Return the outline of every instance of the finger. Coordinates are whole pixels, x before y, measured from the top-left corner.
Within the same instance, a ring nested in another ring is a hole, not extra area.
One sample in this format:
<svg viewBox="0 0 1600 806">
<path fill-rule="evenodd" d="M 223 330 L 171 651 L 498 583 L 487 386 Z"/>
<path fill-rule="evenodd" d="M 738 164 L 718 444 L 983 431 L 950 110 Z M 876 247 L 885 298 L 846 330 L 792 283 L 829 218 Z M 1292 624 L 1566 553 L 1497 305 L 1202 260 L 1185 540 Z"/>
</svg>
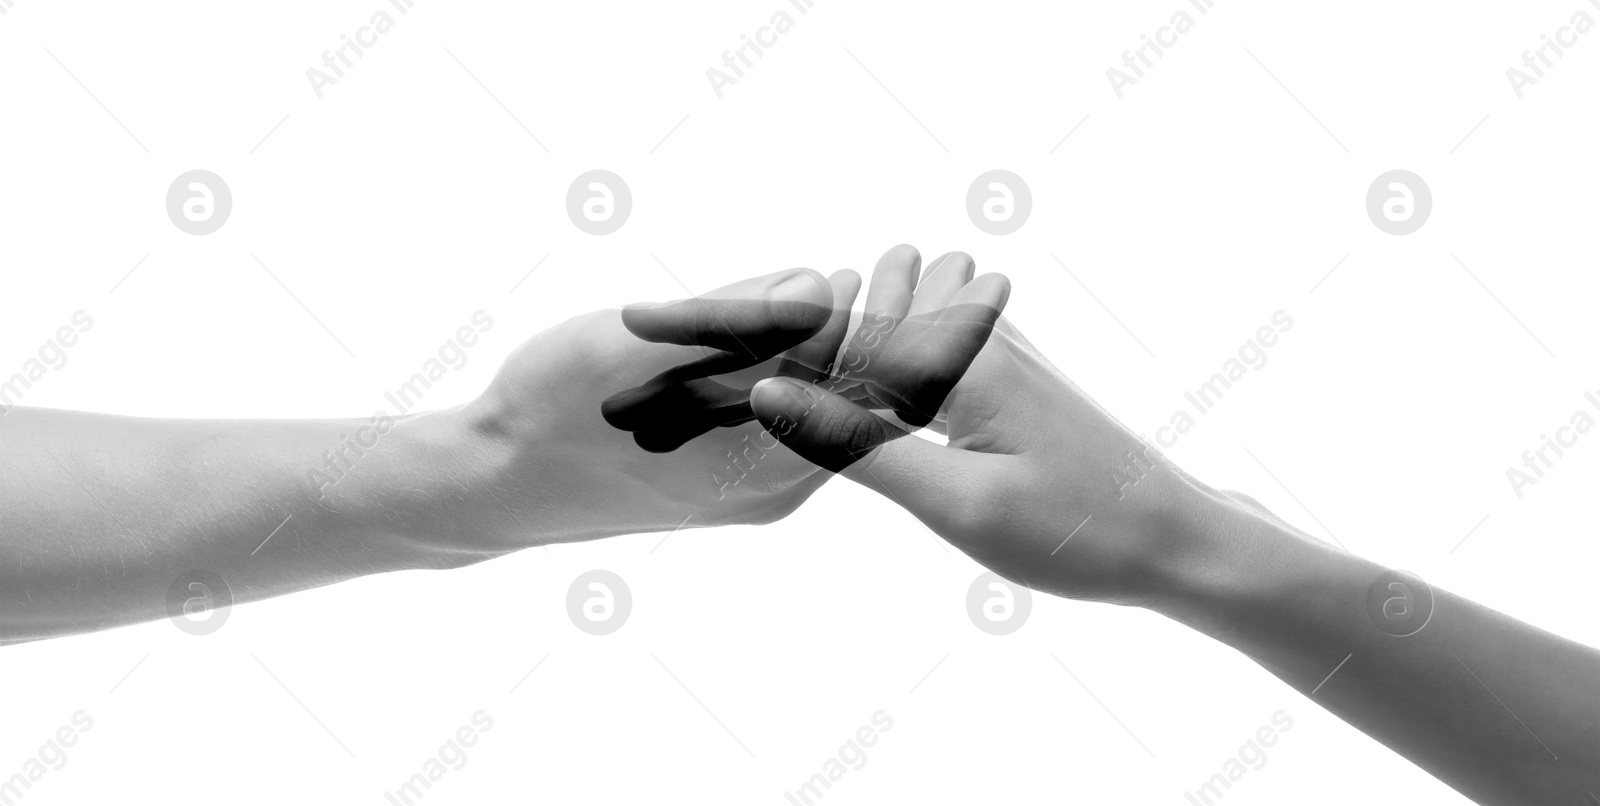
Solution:
<svg viewBox="0 0 1600 806">
<path fill-rule="evenodd" d="M 865 313 L 870 316 L 883 316 L 895 319 L 904 318 L 910 306 L 921 263 L 920 253 L 912 246 L 902 244 L 889 249 L 877 262 L 870 282 L 865 304 Z"/>
<path fill-rule="evenodd" d="M 873 272 L 862 314 L 851 330 L 841 364 L 833 374 L 848 376 L 857 368 L 855 359 L 864 352 L 877 349 L 883 335 L 904 319 L 911 303 L 921 264 L 920 252 L 910 245 L 900 244 L 888 250 L 878 261 Z M 871 390 L 858 382 L 848 380 L 846 388 L 835 388 L 859 401 L 872 402 Z"/>
<path fill-rule="evenodd" d="M 719 401 L 697 409 L 685 405 L 681 418 L 661 417 L 651 426 L 634 432 L 634 439 L 637 445 L 647 451 L 657 453 L 667 453 L 675 450 L 699 436 L 717 428 L 741 425 L 755 419 L 746 392 L 723 386 L 717 395 Z"/>
<path fill-rule="evenodd" d="M 955 296 L 973 277 L 975 270 L 975 263 L 969 255 L 961 252 L 950 252 L 932 263 L 923 271 L 922 277 L 916 288 L 908 313 L 912 317 L 929 313 L 947 307 Z"/>
<path fill-rule="evenodd" d="M 708 379 L 696 379 L 684 382 L 653 381 L 645 385 L 624 390 L 606 399 L 601 406 L 602 417 L 613 427 L 627 431 L 699 429 L 683 440 L 726 423 L 751 419 L 746 393 Z"/>
<path fill-rule="evenodd" d="M 922 427 L 934 420 L 948 396 L 986 344 L 1009 296 L 1009 281 L 1001 274 L 987 274 L 965 285 L 951 300 L 950 305 L 936 312 L 908 319 L 900 324 L 891 332 L 887 346 L 879 356 L 867 356 L 863 375 L 871 384 L 873 398 L 894 411 L 901 420 L 914 427 Z"/>
<path fill-rule="evenodd" d="M 832 307 L 832 291 L 828 281 L 812 269 L 794 269 L 734 283 L 693 299 L 650 305 L 635 305 L 623 309 L 622 322 L 628 330 L 646 341 L 686 345 L 702 345 L 746 357 L 752 363 L 770 357 L 809 339 L 829 323 Z"/>
<path fill-rule="evenodd" d="M 776 375 L 798 378 L 806 383 L 827 378 L 849 332 L 852 307 L 861 287 L 861 276 L 853 270 L 843 269 L 827 278 L 833 294 L 832 308 L 828 323 L 807 341 L 789 351 L 780 363 Z"/>
<path fill-rule="evenodd" d="M 712 292 L 707 297 L 656 305 L 631 306 L 622 311 L 623 326 L 646 341 L 698 346 L 711 352 L 666 369 L 642 385 L 621 391 L 601 403 L 602 418 L 615 427 L 636 432 L 636 441 L 648 449 L 670 450 L 713 428 L 750 420 L 745 394 L 702 378 L 747 368 L 805 340 L 827 325 L 831 317 L 832 289 L 819 273 L 808 269 L 797 269 L 739 282 Z"/>
<path fill-rule="evenodd" d="M 1009 300 L 1010 288 L 1009 280 L 1004 274 L 989 273 L 971 279 L 959 289 L 938 314 L 939 321 L 955 320 L 980 313 L 989 326 L 994 327 Z"/>
<path fill-rule="evenodd" d="M 889 497 L 925 521 L 941 521 L 956 502 L 948 490 L 967 474 L 977 456 L 919 439 L 866 410 L 820 387 L 785 378 L 770 378 L 758 383 L 751 393 L 752 408 L 763 426 L 786 446 L 807 460 Z"/>
</svg>

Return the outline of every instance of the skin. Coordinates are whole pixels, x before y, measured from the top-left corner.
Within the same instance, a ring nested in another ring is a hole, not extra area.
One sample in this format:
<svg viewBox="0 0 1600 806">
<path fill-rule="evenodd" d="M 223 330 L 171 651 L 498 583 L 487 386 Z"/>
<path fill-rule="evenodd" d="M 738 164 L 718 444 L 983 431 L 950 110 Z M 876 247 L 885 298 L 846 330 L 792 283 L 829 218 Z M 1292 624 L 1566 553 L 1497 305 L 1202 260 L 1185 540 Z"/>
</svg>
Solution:
<svg viewBox="0 0 1600 806">
<path fill-rule="evenodd" d="M 893 424 L 822 388 L 785 378 L 764 380 L 751 393 L 755 414 L 799 454 L 827 463 L 842 445 L 870 445 L 841 474 L 887 496 L 974 559 L 1014 582 L 1059 596 L 1149 608 L 1238 649 L 1295 689 L 1477 802 L 1491 804 L 1600 802 L 1600 652 L 1533 627 L 1443 590 L 1433 589 L 1434 610 L 1419 632 L 1402 638 L 1380 629 L 1368 611 L 1367 592 L 1387 569 L 1312 538 L 1242 494 L 1217 491 L 1183 472 L 1091 400 L 1002 319 L 947 400 L 936 426 L 948 435 L 948 447 L 917 438 L 892 439 Z M 951 293 L 936 274 L 913 289 L 904 279 L 915 252 L 899 246 L 886 287 L 899 296 L 879 303 L 894 309 L 940 308 Z M 1129 450 L 1143 459 L 1137 472 L 1128 466 Z"/>
<path fill-rule="evenodd" d="M 165 617 L 169 587 L 185 572 L 206 568 L 226 581 L 235 604 L 390 570 L 451 568 L 538 545 L 631 533 L 778 520 L 834 475 L 815 461 L 888 496 L 973 558 L 1013 581 L 1056 595 L 1149 608 L 1235 647 L 1288 684 L 1476 801 L 1495 804 L 1578 803 L 1600 794 L 1600 653 L 1435 588 L 1433 614 L 1420 631 L 1402 639 L 1380 629 L 1368 611 L 1367 592 L 1387 569 L 1316 541 L 1242 494 L 1211 490 L 1145 445 L 1054 368 L 999 314 L 1010 290 L 1001 276 L 975 276 L 971 257 L 953 252 L 923 267 L 915 249 L 901 245 L 880 259 L 867 295 L 864 360 L 849 360 L 847 316 L 860 278 L 794 270 L 736 284 L 672 311 L 600 311 L 562 323 L 518 348 L 486 391 L 466 406 L 400 418 L 336 485 L 320 489 L 307 471 L 367 420 L 179 421 L 17 408 L 0 420 L 0 644 L 34 640 Z M 601 409 L 664 375 L 704 390 L 716 426 L 667 453 L 641 450 L 641 433 L 608 422 Z M 994 332 L 950 342 L 955 359 L 915 349 L 949 333 L 950 310 L 979 311 L 953 324 L 992 323 Z M 916 394 L 949 375 L 953 366 L 965 371 L 939 405 Z M 948 435 L 948 447 L 916 438 L 899 428 L 907 419 Z M 820 314 L 800 323 L 771 301 L 799 304 Z M 773 374 L 740 402 L 741 381 Z M 713 369 L 735 394 L 701 383 Z"/>
<path fill-rule="evenodd" d="M 201 568 L 220 576 L 236 604 L 388 571 L 454 568 L 534 546 L 637 533 L 775 521 L 792 511 L 832 476 L 775 443 L 747 413 L 741 426 L 717 428 L 672 453 L 649 453 L 601 417 L 606 398 L 670 369 L 709 359 L 757 378 L 838 350 L 848 321 L 830 321 L 835 303 L 848 311 L 861 282 L 850 270 L 828 278 L 805 268 L 750 279 L 707 294 L 703 301 L 733 300 L 746 306 L 734 327 L 763 354 L 754 357 L 701 346 L 644 342 L 623 321 L 643 314 L 612 309 L 579 316 L 537 335 L 515 350 L 484 393 L 461 407 L 401 417 L 379 437 L 368 420 L 224 421 L 164 420 L 17 407 L 0 416 L 0 644 L 60 636 L 167 617 L 169 588 L 185 573 Z M 324 465 L 324 453 L 359 431 L 369 447 L 332 486 L 307 476 Z M 762 338 L 774 325 L 765 302 L 783 301 L 821 315 L 799 326 L 786 314 L 787 344 Z M 695 303 L 678 307 L 694 333 L 723 323 L 694 318 L 712 309 Z"/>
</svg>

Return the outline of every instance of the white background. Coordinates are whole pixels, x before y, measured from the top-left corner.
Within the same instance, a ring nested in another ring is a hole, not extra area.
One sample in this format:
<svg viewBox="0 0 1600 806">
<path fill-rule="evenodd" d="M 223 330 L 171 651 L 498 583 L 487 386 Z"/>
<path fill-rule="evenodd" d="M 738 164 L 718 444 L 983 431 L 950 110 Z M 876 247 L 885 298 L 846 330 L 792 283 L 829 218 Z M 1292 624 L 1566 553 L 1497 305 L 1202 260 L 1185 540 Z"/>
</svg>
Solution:
<svg viewBox="0 0 1600 806">
<path fill-rule="evenodd" d="M 1518 100 L 1504 73 L 1587 2 L 1548 0 L 1511 5 L 1219 2 L 1202 16 L 1183 0 L 1065 4 L 851 3 L 821 0 L 803 17 L 781 0 L 736 3 L 532 4 L 422 0 L 319 100 L 304 73 L 387 1 L 72 3 L 17 0 L 0 21 L 0 373 L 11 374 L 79 308 L 96 323 L 25 404 L 166 417 L 367 416 L 478 308 L 497 325 L 426 401 L 433 408 L 469 400 L 522 338 L 587 309 L 684 296 L 652 252 L 695 292 L 788 266 L 866 269 L 892 243 L 965 250 L 1015 284 L 1008 315 L 1082 387 L 1131 426 L 1151 434 L 1278 309 L 1295 327 L 1167 454 L 1211 485 L 1246 490 L 1292 521 L 1377 560 L 1576 640 L 1600 644 L 1592 590 L 1600 437 L 1587 436 L 1519 501 L 1504 474 L 1600 387 L 1594 334 L 1595 100 L 1600 32 L 1590 32 Z M 881 708 L 895 724 L 823 802 L 1180 803 L 1281 708 L 1295 724 L 1221 803 L 1461 803 L 1460 797 L 1237 654 L 1153 615 L 1038 596 L 1022 630 L 998 639 L 978 631 L 965 615 L 965 592 L 981 569 L 884 501 L 839 480 L 773 527 L 642 535 L 525 553 L 457 572 L 390 574 L 236 609 L 221 632 L 196 639 L 163 622 L 4 650 L 0 777 L 9 777 L 79 708 L 95 725 L 26 797 L 28 805 L 125 800 L 380 803 L 480 708 L 495 725 L 424 802 L 780 803 Z M 631 621 L 606 638 L 579 633 L 564 610 L 567 585 L 592 567 L 620 573 L 635 596 Z M 567 184 L 592 167 L 616 171 L 633 189 L 633 215 L 615 235 L 584 235 L 565 215 Z M 1434 192 L 1433 217 L 1412 236 L 1382 234 L 1365 214 L 1367 185 L 1392 167 L 1418 172 Z M 993 167 L 1021 174 L 1035 197 L 1031 220 L 1009 237 L 982 234 L 964 213 L 967 185 Z M 222 175 L 235 197 L 231 220 L 209 237 L 180 233 L 163 209 L 168 184 L 192 167 Z M 1182 7 L 1196 26 L 1118 100 L 1104 73 Z M 781 7 L 795 27 L 718 100 L 704 74 Z"/>
</svg>

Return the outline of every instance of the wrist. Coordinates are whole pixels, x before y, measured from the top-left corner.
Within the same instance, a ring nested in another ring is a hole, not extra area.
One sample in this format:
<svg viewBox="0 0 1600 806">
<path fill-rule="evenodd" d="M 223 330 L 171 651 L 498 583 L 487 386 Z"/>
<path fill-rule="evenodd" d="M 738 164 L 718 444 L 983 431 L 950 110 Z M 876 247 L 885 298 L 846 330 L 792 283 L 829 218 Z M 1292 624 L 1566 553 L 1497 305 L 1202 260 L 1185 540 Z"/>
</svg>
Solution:
<svg viewBox="0 0 1600 806">
<path fill-rule="evenodd" d="M 528 547 L 605 536 L 589 534 L 579 527 L 587 513 L 579 503 L 586 483 L 593 485 L 593 453 L 561 430 L 540 406 L 506 397 L 494 385 L 480 397 L 456 409 L 440 412 L 442 437 L 451 454 L 460 458 L 451 506 L 468 550 L 498 555 Z"/>
<path fill-rule="evenodd" d="M 494 509 L 484 504 L 485 491 L 493 482 L 495 452 L 491 443 L 473 429 L 463 406 L 454 408 L 379 419 L 374 442 L 336 485 L 324 487 L 320 507 L 347 522 L 348 530 L 383 548 L 385 565 L 399 569 L 457 567 L 494 556 L 498 553 L 486 550 L 496 529 Z"/>
<path fill-rule="evenodd" d="M 1229 503 L 1220 493 L 1207 489 L 1191 488 L 1164 511 L 1162 521 L 1165 528 L 1164 551 L 1152 552 L 1152 567 L 1149 573 L 1155 584 L 1146 604 L 1151 609 L 1180 621 L 1189 621 L 1239 595 L 1246 595 L 1245 588 L 1252 577 L 1248 567 L 1256 562 L 1245 545 L 1276 540 L 1272 535 L 1259 534 L 1254 542 L 1247 536 L 1259 526 L 1256 520 Z"/>
<path fill-rule="evenodd" d="M 1163 562 L 1163 591 L 1152 599 L 1149 608 L 1250 653 L 1257 638 L 1295 623 L 1306 624 L 1323 620 L 1329 613 L 1361 612 L 1367 585 L 1382 571 L 1377 565 L 1308 536 L 1261 511 L 1212 491 L 1186 504 L 1189 512 L 1176 520 L 1183 524 L 1185 549 Z"/>
</svg>

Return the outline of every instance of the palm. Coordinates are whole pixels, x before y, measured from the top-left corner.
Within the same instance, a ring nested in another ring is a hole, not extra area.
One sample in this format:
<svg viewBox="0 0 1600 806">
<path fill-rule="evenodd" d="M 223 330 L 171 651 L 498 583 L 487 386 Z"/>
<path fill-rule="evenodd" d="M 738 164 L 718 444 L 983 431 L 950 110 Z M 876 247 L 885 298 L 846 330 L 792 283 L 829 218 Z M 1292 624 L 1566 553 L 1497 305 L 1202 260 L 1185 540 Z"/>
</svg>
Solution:
<svg viewBox="0 0 1600 806">
<path fill-rule="evenodd" d="M 530 339 L 512 354 L 485 395 L 474 403 L 498 427 L 519 435 L 505 475 L 512 492 L 500 496 L 522 521 L 555 516 L 563 521 L 554 539 L 564 541 L 703 526 L 771 522 L 793 511 L 830 477 L 771 438 L 756 421 L 711 430 L 666 453 L 643 451 L 630 432 L 616 428 L 602 417 L 602 403 L 617 393 L 643 384 L 660 374 L 717 353 L 711 348 L 647 342 L 628 330 L 618 309 L 579 315 Z M 757 378 L 778 372 L 778 357 L 747 371 Z M 821 305 L 829 306 L 828 286 L 819 275 Z"/>
</svg>

